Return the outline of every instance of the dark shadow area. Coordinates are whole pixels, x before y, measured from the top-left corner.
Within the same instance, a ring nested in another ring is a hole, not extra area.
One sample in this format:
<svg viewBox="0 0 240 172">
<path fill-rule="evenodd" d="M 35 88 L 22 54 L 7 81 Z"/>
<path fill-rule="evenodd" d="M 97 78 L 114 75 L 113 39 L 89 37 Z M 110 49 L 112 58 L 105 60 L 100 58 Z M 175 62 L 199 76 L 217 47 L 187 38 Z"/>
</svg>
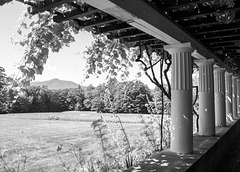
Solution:
<svg viewBox="0 0 240 172">
<path fill-rule="evenodd" d="M 220 162 L 216 169 L 215 168 L 215 172 L 239 172 L 240 170 L 240 135 L 238 135 L 236 139 L 228 150 L 227 153 L 224 157 Z"/>
<path fill-rule="evenodd" d="M 237 136 L 239 137 L 237 148 L 239 152 L 238 156 L 240 157 L 240 136 L 238 136 L 240 132 L 240 120 L 238 119 L 234 121 L 227 124 L 227 127 L 216 127 L 216 136 L 210 137 L 201 136 L 197 134 L 194 135 L 194 141 L 193 145 L 194 149 L 194 152 L 190 154 L 182 154 L 174 153 L 169 150 L 165 150 L 159 153 L 155 153 L 148 159 L 139 163 L 138 165 L 127 170 L 124 172 L 132 172 L 130 171 L 139 172 L 144 172 L 149 171 L 147 172 L 162 171 L 174 171 L 203 172 L 201 171 L 208 172 L 206 171 L 212 172 L 217 166 L 222 159 L 226 154 L 229 148 Z M 240 163 L 238 165 L 236 162 L 235 167 L 237 168 Z M 228 155 L 232 157 L 232 154 Z"/>
</svg>

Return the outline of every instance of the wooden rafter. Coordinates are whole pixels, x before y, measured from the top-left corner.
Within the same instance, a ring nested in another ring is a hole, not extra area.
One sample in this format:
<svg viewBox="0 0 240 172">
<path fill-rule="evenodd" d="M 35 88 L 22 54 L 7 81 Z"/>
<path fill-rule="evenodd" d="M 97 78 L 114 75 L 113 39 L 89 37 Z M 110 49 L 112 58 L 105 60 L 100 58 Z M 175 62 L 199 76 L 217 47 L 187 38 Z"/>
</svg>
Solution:
<svg viewBox="0 0 240 172">
<path fill-rule="evenodd" d="M 209 2 L 213 2 L 213 0 L 191 0 L 191 2 L 182 1 L 178 1 L 177 6 L 176 4 L 172 5 L 167 4 L 164 8 L 161 9 L 164 11 L 168 11 L 174 9 L 178 9 L 183 7 L 188 6 L 195 4 L 201 4 Z"/>
<path fill-rule="evenodd" d="M 111 23 L 113 23 L 119 21 L 119 20 L 114 17 L 110 16 L 106 16 L 102 18 L 101 17 L 99 18 L 90 19 L 85 21 L 82 21 L 77 19 L 75 20 L 78 24 L 80 28 L 88 27 L 92 27 L 94 26 L 96 27 L 104 25 Z"/>
<path fill-rule="evenodd" d="M 45 0 L 43 4 L 39 4 L 41 5 L 37 7 L 31 6 L 32 7 L 28 7 L 28 12 L 33 15 L 34 15 L 40 12 L 48 11 L 63 4 L 71 2 L 73 0 Z"/>
<path fill-rule="evenodd" d="M 155 49 L 159 49 L 163 48 L 163 45 L 159 44 L 157 45 L 149 45 L 151 48 Z"/>
<path fill-rule="evenodd" d="M 231 45 L 227 46 L 219 46 L 211 47 L 211 49 L 216 50 L 229 50 L 227 49 L 231 50 L 240 48 L 240 47 L 238 47 L 234 45 Z"/>
<path fill-rule="evenodd" d="M 80 6 L 72 0 L 46 0 L 37 5 L 30 4 L 29 12 L 32 14 L 45 11 L 51 11 L 55 12 L 54 21 L 59 22 L 70 20 L 73 20 L 77 22 L 80 28 L 91 27 L 94 34 L 106 34 L 111 39 L 118 39 L 123 43 L 134 43 L 131 45 L 145 44 L 152 47 L 154 49 L 162 48 L 163 42 L 158 39 L 160 39 L 170 44 L 180 43 L 185 41 L 193 43 L 193 46 L 198 48 L 199 53 L 208 58 L 215 58 L 218 62 L 218 58 L 224 61 L 228 57 L 233 57 L 235 58 L 240 56 L 240 42 L 240 0 L 235 0 L 235 7 L 219 6 L 217 7 L 214 3 L 215 0 L 180 0 L 176 1 L 166 0 L 131 0 L 127 1 L 115 0 L 102 0 L 107 6 L 105 6 L 97 0 L 85 0 L 86 5 Z M 219 12 L 228 12 L 231 11 L 236 11 L 234 19 L 228 24 L 220 23 L 216 18 L 216 14 Z M 64 4 L 73 7 L 69 12 L 63 13 L 56 11 L 56 7 L 59 7 Z M 112 10 L 116 10 L 115 7 L 119 7 L 115 14 Z M 135 9 L 137 5 L 141 10 Z M 129 24 L 122 21 L 130 21 Z M 91 4 L 89 9 L 87 3 Z M 112 2 L 115 6 L 113 8 L 111 4 Z M 122 7 L 125 11 L 120 11 Z M 137 19 L 133 18 L 137 15 Z M 159 25 L 159 21 L 161 21 L 161 25 Z M 172 31 L 168 31 L 170 27 Z M 130 16 L 135 16 L 133 17 L 127 18 Z M 23 0 L 18 0 L 23 2 Z"/>
<path fill-rule="evenodd" d="M 199 35 L 196 35 L 196 39 L 197 38 L 201 40 L 211 39 L 216 38 L 224 38 L 228 37 L 239 36 L 240 34 L 240 28 L 238 29 L 237 29 L 230 31 L 216 32 L 214 33 L 210 32 L 212 33 L 207 33 Z"/>
<path fill-rule="evenodd" d="M 222 55 L 222 57 L 225 56 L 225 57 L 230 56 L 239 56 L 239 53 L 234 52 L 236 53 L 231 53 L 225 52 L 219 55 Z"/>
<path fill-rule="evenodd" d="M 149 35 L 141 35 L 143 36 L 139 36 L 127 38 L 120 39 L 120 42 L 123 43 L 127 43 L 140 42 L 152 40 L 158 40 L 156 38 Z"/>
<path fill-rule="evenodd" d="M 214 46 L 223 46 L 231 44 L 234 44 L 235 42 L 235 40 L 231 40 L 227 41 L 215 42 L 207 42 L 205 43 L 206 45 L 211 47 Z"/>
<path fill-rule="evenodd" d="M 144 41 L 144 43 L 144 44 L 148 46 L 161 45 L 165 45 L 167 44 L 157 39 L 156 40 L 152 40 Z M 136 42 L 136 45 L 134 46 L 140 46 L 138 45 L 143 43 L 143 42 L 139 41 L 141 42 Z"/>
<path fill-rule="evenodd" d="M 224 50 L 219 50 L 217 51 L 213 51 L 217 54 L 222 54 L 235 55 L 240 54 L 236 51 L 234 51 L 228 50 L 230 51 Z M 239 51 L 240 49 L 236 49 Z"/>
<path fill-rule="evenodd" d="M 120 31 L 128 29 L 130 29 L 134 28 L 134 27 L 124 22 L 122 23 L 117 24 L 119 23 L 113 23 L 112 25 L 101 27 L 97 27 L 93 33 L 96 34 L 100 34 L 112 32 Z"/>
<path fill-rule="evenodd" d="M 210 27 L 198 28 L 190 29 L 191 33 L 193 33 L 195 35 L 199 35 L 209 33 L 214 33 L 224 31 L 229 31 L 237 29 L 240 29 L 240 22 L 233 22 L 235 23 L 223 24 L 222 24 L 220 28 L 219 25 L 212 26 L 209 28 Z"/>
<path fill-rule="evenodd" d="M 235 41 L 240 40 L 240 36 L 236 37 L 235 35 L 234 37 L 220 38 L 214 39 L 216 38 L 206 40 L 202 40 L 203 43 L 206 44 L 220 43 L 227 42 L 231 42 Z"/>
<path fill-rule="evenodd" d="M 220 9 L 219 8 L 217 9 L 213 9 L 210 7 L 203 7 L 201 8 L 205 10 L 204 11 L 199 13 L 198 9 L 193 12 L 189 13 L 188 11 L 182 12 L 177 12 L 171 15 L 172 16 L 182 16 L 180 17 L 176 17 L 181 20 L 188 19 L 200 18 L 210 15 L 214 15 L 214 14 L 227 12 L 238 11 L 240 9 L 240 5 L 238 4 L 233 8 L 229 8 L 225 7 L 225 6 Z"/>
<path fill-rule="evenodd" d="M 73 2 L 68 2 L 70 3 L 66 3 L 69 5 L 76 8 L 77 9 L 81 8 L 79 5 Z"/>
<path fill-rule="evenodd" d="M 234 42 L 224 42 L 226 43 L 217 44 L 209 45 L 209 47 L 213 49 L 216 48 L 229 47 L 236 46 Z"/>
<path fill-rule="evenodd" d="M 234 58 L 240 58 L 240 55 L 238 54 L 229 54 L 228 57 L 236 59 Z"/>
<path fill-rule="evenodd" d="M 76 9 L 69 12 L 64 13 L 60 15 L 54 16 L 53 20 L 55 21 L 53 22 L 61 23 L 59 22 L 75 19 L 81 17 L 88 16 L 95 13 L 100 12 L 100 10 L 98 9 L 89 10 L 88 8 L 83 8 L 85 9 Z"/>
<path fill-rule="evenodd" d="M 235 34 L 232 33 L 227 35 L 212 36 L 209 35 L 205 37 L 199 39 L 202 40 L 211 40 L 218 39 L 216 40 L 221 39 L 223 39 L 221 40 L 229 38 L 231 39 L 235 37 L 239 38 L 240 36 L 240 32 L 238 32 Z"/>
<path fill-rule="evenodd" d="M 128 32 L 113 33 L 109 35 L 108 36 L 109 39 L 115 39 L 126 38 L 135 36 L 146 35 L 146 33 L 137 29 L 133 29 L 131 30 L 126 31 Z"/>
<path fill-rule="evenodd" d="M 216 52 L 227 53 L 232 54 L 237 53 L 238 50 L 239 52 L 240 48 L 235 48 L 237 49 L 228 49 L 216 50 Z"/>
<path fill-rule="evenodd" d="M 210 28 L 215 26 L 219 27 L 219 25 L 226 25 L 223 23 L 221 23 L 217 21 L 215 16 L 207 16 L 207 17 L 199 19 L 194 20 L 180 21 L 178 22 L 179 24 L 184 26 L 185 28 L 189 30 L 193 29 L 202 28 L 206 27 L 210 29 Z M 233 23 L 237 23 L 240 22 L 240 12 L 236 13 Z"/>
</svg>

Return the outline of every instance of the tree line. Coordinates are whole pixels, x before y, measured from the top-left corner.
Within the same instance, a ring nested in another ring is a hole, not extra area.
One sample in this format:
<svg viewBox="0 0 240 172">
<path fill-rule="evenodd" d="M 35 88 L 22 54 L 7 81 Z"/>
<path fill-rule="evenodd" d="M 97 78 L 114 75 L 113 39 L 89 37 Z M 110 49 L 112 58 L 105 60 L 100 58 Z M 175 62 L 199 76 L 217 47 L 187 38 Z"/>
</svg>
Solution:
<svg viewBox="0 0 240 172">
<path fill-rule="evenodd" d="M 42 86 L 30 86 L 21 88 L 17 87 L 8 87 L 8 85 L 3 85 L 0 89 L 0 113 L 20 113 L 43 112 L 51 112 L 74 111 L 93 111 L 111 113 L 148 113 L 152 112 L 153 100 L 154 95 L 148 87 L 148 86 L 137 80 L 131 81 L 122 82 L 118 82 L 114 79 L 110 79 L 107 83 L 101 84 L 99 86 L 95 87 L 91 85 L 86 87 L 82 87 L 65 89 L 59 90 L 51 90 L 46 87 Z"/>
</svg>

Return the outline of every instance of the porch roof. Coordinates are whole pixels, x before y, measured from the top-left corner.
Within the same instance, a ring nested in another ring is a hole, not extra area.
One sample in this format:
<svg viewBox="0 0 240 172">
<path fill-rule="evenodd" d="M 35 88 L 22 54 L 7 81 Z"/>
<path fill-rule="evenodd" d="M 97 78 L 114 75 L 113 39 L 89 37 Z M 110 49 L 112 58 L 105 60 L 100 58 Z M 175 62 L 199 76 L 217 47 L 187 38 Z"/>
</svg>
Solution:
<svg viewBox="0 0 240 172">
<path fill-rule="evenodd" d="M 76 22 L 80 28 L 90 28 L 93 34 L 106 34 L 109 39 L 119 39 L 120 42 L 129 44 L 133 46 L 144 44 L 157 51 L 162 49 L 163 45 L 190 42 L 196 50 L 195 55 L 196 58 L 214 58 L 218 65 L 227 68 L 228 72 L 240 73 L 240 1 L 233 1 L 235 4 L 221 6 L 214 0 L 84 0 L 85 4 L 80 6 L 79 1 L 71 0 L 43 0 L 37 7 L 34 3 L 27 2 L 30 6 L 28 9 L 29 13 L 34 14 L 45 11 L 52 11 L 55 15 L 53 19 L 56 23 L 68 20 L 72 20 Z M 64 5 L 70 7 L 68 12 L 63 12 L 58 9 Z M 23 0 L 17 0 L 23 2 Z"/>
</svg>

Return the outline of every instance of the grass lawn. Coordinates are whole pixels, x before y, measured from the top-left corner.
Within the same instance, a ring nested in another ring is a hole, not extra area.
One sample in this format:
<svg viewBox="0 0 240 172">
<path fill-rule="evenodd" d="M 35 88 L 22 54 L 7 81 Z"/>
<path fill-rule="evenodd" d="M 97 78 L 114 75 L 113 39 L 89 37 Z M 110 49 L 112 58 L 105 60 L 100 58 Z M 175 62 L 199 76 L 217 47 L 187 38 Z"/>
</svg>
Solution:
<svg viewBox="0 0 240 172">
<path fill-rule="evenodd" d="M 94 156 L 98 154 L 100 149 L 92 128 L 91 127 L 92 121 L 100 118 L 100 115 L 102 115 L 112 129 L 115 126 L 114 119 L 111 114 L 100 114 L 93 112 L 63 112 L 61 113 L 40 113 L 16 114 L 0 115 L 0 148 L 5 160 L 10 167 L 16 164 L 19 155 L 26 155 L 27 159 L 26 168 L 28 172 L 60 172 L 64 171 L 61 165 L 59 157 L 67 164 L 74 163 L 74 156 L 68 151 L 71 146 L 71 144 L 82 148 L 85 154 Z M 139 115 L 133 114 L 121 114 L 119 115 L 130 138 L 139 138 L 139 129 L 143 126 L 141 125 Z M 60 120 L 48 120 L 50 116 L 59 117 Z M 62 150 L 58 152 L 57 148 L 60 144 L 63 145 Z M 4 172 L 2 168 L 2 164 L 0 162 L 0 171 Z"/>
</svg>

